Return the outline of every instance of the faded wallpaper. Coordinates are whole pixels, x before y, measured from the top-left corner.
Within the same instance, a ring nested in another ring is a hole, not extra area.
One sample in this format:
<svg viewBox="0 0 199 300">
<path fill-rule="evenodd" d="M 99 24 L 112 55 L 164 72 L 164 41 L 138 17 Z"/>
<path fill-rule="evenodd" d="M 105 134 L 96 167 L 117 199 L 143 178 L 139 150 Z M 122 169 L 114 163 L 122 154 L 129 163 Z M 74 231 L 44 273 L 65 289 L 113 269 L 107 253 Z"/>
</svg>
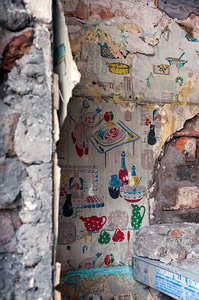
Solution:
<svg viewBox="0 0 199 300">
<path fill-rule="evenodd" d="M 110 26 L 103 24 L 94 25 L 82 32 L 81 36 L 74 34 L 70 36 L 70 40 L 73 57 L 81 74 L 81 82 L 75 86 L 72 97 L 68 105 L 68 114 L 61 129 L 61 136 L 58 148 L 59 164 L 61 168 L 61 177 L 59 215 L 59 231 L 57 253 L 57 259 L 62 265 L 63 270 L 130 265 L 131 261 L 133 236 L 135 231 L 149 224 L 150 211 L 149 206 L 149 190 L 152 184 L 154 164 L 166 139 L 178 128 L 183 125 L 184 120 L 191 117 L 197 112 L 199 73 L 199 62 L 198 33 L 181 23 L 173 21 L 166 26 L 163 30 L 159 29 L 151 34 L 135 24 L 131 23 L 115 26 Z"/>
</svg>

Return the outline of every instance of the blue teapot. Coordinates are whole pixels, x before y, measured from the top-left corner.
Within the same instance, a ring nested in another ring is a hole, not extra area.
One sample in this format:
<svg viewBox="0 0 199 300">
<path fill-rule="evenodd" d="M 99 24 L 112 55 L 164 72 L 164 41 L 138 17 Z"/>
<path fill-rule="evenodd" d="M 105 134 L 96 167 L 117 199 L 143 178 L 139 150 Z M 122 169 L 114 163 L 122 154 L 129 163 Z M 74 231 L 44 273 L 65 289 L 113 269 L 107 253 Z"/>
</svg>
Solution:
<svg viewBox="0 0 199 300">
<path fill-rule="evenodd" d="M 117 199 L 119 197 L 120 193 L 120 188 L 122 184 L 122 179 L 118 178 L 118 175 L 116 174 L 112 175 L 111 176 L 111 181 L 110 179 L 108 188 L 110 196 L 114 199 Z"/>
</svg>

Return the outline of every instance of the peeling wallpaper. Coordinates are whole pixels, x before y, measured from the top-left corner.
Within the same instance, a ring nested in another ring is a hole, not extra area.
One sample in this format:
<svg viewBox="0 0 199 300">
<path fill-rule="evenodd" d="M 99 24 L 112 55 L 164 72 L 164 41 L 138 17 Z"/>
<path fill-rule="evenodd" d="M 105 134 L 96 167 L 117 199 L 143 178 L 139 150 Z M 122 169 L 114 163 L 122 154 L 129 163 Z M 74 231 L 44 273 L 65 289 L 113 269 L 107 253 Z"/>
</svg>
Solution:
<svg viewBox="0 0 199 300">
<path fill-rule="evenodd" d="M 75 87 L 68 106 L 68 114 L 61 130 L 61 139 L 58 147 L 59 163 L 62 169 L 62 174 L 60 194 L 59 236 L 58 241 L 57 258 L 62 264 L 63 271 L 99 267 L 126 266 L 131 263 L 132 249 L 132 242 L 135 231 L 149 224 L 149 192 L 153 179 L 154 164 L 167 138 L 182 127 L 186 120 L 191 118 L 199 112 L 198 105 L 199 67 L 198 51 L 199 33 L 190 25 L 190 21 L 181 22 L 177 19 L 173 20 L 164 14 L 161 22 L 156 26 L 151 24 L 145 12 L 145 22 L 143 28 L 140 23 L 126 21 L 113 24 L 112 19 L 96 23 L 83 28 L 78 23 L 69 24 L 69 35 L 73 57 L 81 74 L 81 80 Z M 103 1 L 90 4 L 90 11 L 93 19 L 100 21 L 99 10 L 95 10 L 95 18 L 92 8 L 96 5 L 103 5 Z M 160 18 L 161 11 L 155 8 L 152 16 Z M 142 11 L 148 10 L 145 5 Z"/>
<path fill-rule="evenodd" d="M 131 102 L 136 101 L 140 101 L 168 103 L 197 103 L 198 73 L 198 40 L 199 36 L 197 32 L 192 32 L 189 36 L 185 27 L 174 22 L 167 25 L 164 30 L 159 30 L 153 34 L 147 33 L 140 27 L 135 24 L 127 23 L 116 26 L 108 26 L 103 24 L 95 25 L 86 30 L 82 36 L 76 40 L 71 41 L 72 51 L 79 70 L 82 75 L 82 81 L 74 88 L 74 96 L 86 96 L 116 100 L 119 99 Z"/>
</svg>

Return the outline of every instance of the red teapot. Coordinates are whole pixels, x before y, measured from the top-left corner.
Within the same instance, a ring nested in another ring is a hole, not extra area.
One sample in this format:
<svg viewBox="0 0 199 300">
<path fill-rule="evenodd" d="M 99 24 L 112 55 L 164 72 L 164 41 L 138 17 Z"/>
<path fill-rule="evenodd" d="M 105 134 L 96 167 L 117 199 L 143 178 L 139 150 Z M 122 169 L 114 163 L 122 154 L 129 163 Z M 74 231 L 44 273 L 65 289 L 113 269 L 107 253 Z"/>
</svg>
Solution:
<svg viewBox="0 0 199 300">
<path fill-rule="evenodd" d="M 95 232 L 101 230 L 105 223 L 106 223 L 107 219 L 107 217 L 106 216 L 96 217 L 98 216 L 85 217 L 82 216 L 79 218 L 83 221 L 87 231 L 90 232 Z"/>
</svg>

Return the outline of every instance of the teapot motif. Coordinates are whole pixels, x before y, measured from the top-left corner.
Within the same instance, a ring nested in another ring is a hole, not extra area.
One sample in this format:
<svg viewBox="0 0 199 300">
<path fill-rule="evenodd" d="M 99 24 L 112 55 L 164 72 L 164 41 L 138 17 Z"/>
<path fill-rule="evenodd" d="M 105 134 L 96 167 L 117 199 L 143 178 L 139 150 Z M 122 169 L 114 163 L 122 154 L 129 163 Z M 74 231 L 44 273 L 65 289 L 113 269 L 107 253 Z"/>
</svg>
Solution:
<svg viewBox="0 0 199 300">
<path fill-rule="evenodd" d="M 110 196 L 114 199 L 117 199 L 119 197 L 120 193 L 120 188 L 122 184 L 122 179 L 118 178 L 117 174 L 113 174 L 115 175 L 111 175 L 111 181 L 110 179 L 108 188 Z"/>
<path fill-rule="evenodd" d="M 140 206 L 140 207 L 137 205 L 132 204 L 132 209 L 133 207 L 131 221 L 131 226 L 135 229 L 136 229 L 140 228 L 143 218 L 145 214 L 145 206 Z M 141 213 L 141 209 L 143 210 L 142 215 Z"/>
<path fill-rule="evenodd" d="M 80 216 L 80 219 L 83 221 L 87 231 L 90 232 L 95 232 L 101 230 L 105 223 L 106 223 L 107 219 L 107 217 L 105 216 L 98 217 L 96 216 L 86 217 Z"/>
</svg>

